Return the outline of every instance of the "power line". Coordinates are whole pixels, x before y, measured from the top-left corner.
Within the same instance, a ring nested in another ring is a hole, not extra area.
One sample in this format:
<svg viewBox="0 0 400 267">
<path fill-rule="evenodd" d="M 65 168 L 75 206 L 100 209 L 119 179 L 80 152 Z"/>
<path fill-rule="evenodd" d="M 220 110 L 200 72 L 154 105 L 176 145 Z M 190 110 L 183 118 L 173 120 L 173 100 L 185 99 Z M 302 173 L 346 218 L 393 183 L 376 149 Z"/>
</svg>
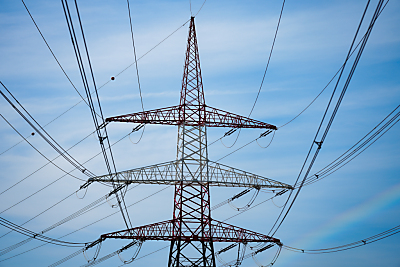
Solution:
<svg viewBox="0 0 400 267">
<path fill-rule="evenodd" d="M 261 82 L 259 89 L 256 96 L 255 100 L 251 109 L 249 113 L 248 117 L 250 117 L 254 109 L 259 97 L 266 75 L 269 65 L 272 54 L 274 47 L 280 24 L 281 18 L 282 16 L 285 3 L 285 0 L 283 0 L 283 1 L 279 17 L 273 40 L 269 55 L 265 69 Z M 236 143 L 238 139 L 241 132 L 241 129 L 239 129 L 239 131 L 234 142 L 231 146 L 228 146 L 228 149 L 229 148 L 233 147 Z M 236 131 L 237 129 L 233 130 Z"/>
<path fill-rule="evenodd" d="M 151 52 L 174 34 L 187 24 L 190 20 L 190 19 L 186 21 L 180 26 L 170 34 L 163 39 L 145 53 L 136 60 L 138 61 L 144 57 Z M 65 111 L 43 126 L 44 127 L 48 126 L 50 124 L 71 110 L 82 102 L 84 100 L 81 100 L 75 104 Z M 121 71 L 112 77 L 116 77 L 120 75 L 135 64 L 137 62 L 133 62 Z M 24 141 L 20 141 L 4 151 L 0 153 L 0 155 L 4 154 L 5 153 L 17 145 L 23 142 Z M 99 90 L 109 83 L 110 81 L 109 79 L 108 81 L 101 85 L 98 89 Z"/>
<path fill-rule="evenodd" d="M 64 174 L 64 175 L 53 181 L 47 185 L 38 190 L 34 193 L 30 195 L 22 200 L 11 206 L 5 210 L 3 210 L 0 214 L 12 208 L 26 200 L 33 196 L 42 191 L 53 184 L 65 177 L 68 174 Z M 84 164 L 90 161 L 99 155 L 103 153 L 101 152 L 99 152 L 84 162 Z M 127 134 L 112 144 L 112 146 L 118 143 L 129 135 L 130 134 Z M 86 183 L 80 188 L 85 188 L 89 185 Z M 74 169 L 69 172 L 70 173 L 76 169 Z"/>
<path fill-rule="evenodd" d="M 58 153 L 73 166 L 89 177 L 94 177 L 95 175 L 89 171 L 66 151 L 61 145 L 57 143 L 54 139 L 33 117 L 22 105 L 14 96 L 0 80 L 0 83 L 3 87 L 23 110 L 24 110 L 28 117 L 24 115 L 22 111 L 20 111 L 4 93 L 0 89 L 0 93 L 3 97 L 13 108 L 44 140 Z M 22 138 L 26 140 L 21 134 Z M 33 122 L 30 121 L 33 120 Z"/>
<path fill-rule="evenodd" d="M 54 53 L 50 47 L 44 36 L 40 30 L 32 15 L 29 10 L 24 1 L 25 0 L 21 0 L 23 4 L 31 19 L 35 26 L 42 38 L 50 52 L 60 68 L 72 86 L 81 98 L 85 103 L 85 104 L 89 106 L 89 105 L 85 100 L 73 83 L 65 71 L 61 64 L 58 60 Z"/>
<path fill-rule="evenodd" d="M 296 248 L 284 245 L 283 244 L 283 248 L 284 248 L 291 251 L 309 254 L 322 254 L 338 252 L 346 250 L 352 249 L 369 244 L 373 243 L 378 241 L 389 237 L 396 234 L 400 233 L 400 225 L 399 225 L 380 233 L 370 237 L 363 239 L 350 243 L 339 246 L 329 248 L 317 249 L 309 250 Z"/>
<path fill-rule="evenodd" d="M 130 27 L 132 44 L 133 50 L 134 59 L 136 72 L 138 87 L 140 98 L 142 110 L 144 113 L 144 107 L 142 94 L 140 81 L 139 74 L 138 66 L 137 62 L 136 49 L 135 45 L 133 29 L 131 16 L 131 12 L 130 7 L 129 0 L 127 0 L 127 8 L 128 10 Z M 141 140 L 143 136 L 145 129 L 145 125 L 143 125 L 143 127 L 141 135 L 139 139 L 136 144 L 138 144 Z"/>
<path fill-rule="evenodd" d="M 105 203 L 104 201 L 116 192 L 112 191 L 111 192 L 96 200 L 77 211 L 61 220 L 55 223 L 41 231 L 41 234 L 48 232 L 82 215 L 87 213 L 94 209 L 99 207 Z M 1 250 L 0 255 L 1 256 L 8 253 L 21 246 L 33 240 L 33 238 L 29 238 L 27 239 L 7 247 Z M 27 221 L 22 224 L 23 225 L 31 221 L 36 218 L 65 200 L 77 192 L 77 190 L 71 194 L 58 202 L 39 214 Z M 122 190 L 126 185 L 122 185 L 117 188 L 117 190 Z M 1 238 L 8 234 L 8 233 L 0 237 Z M 130 190 L 138 186 L 136 186 L 129 189 Z"/>
<path fill-rule="evenodd" d="M 379 139 L 397 123 L 400 119 L 400 111 L 399 111 L 393 115 L 396 110 L 400 108 L 400 104 L 391 112 L 380 122 L 370 131 L 364 136 L 355 144 L 350 148 L 329 164 L 325 167 L 311 176 L 307 177 L 304 186 L 309 185 L 326 177 L 330 175 L 338 170 L 347 164 L 358 156 L 373 144 Z M 381 124 L 386 120 L 388 121 L 378 129 L 376 128 Z M 390 118 L 388 117 L 393 116 Z"/>
<path fill-rule="evenodd" d="M 79 231 L 95 224 L 101 221 L 119 213 L 119 211 L 118 211 L 110 214 L 89 224 L 71 232 L 67 234 L 60 237 L 61 238 L 63 238 Z M 169 186 L 167 186 L 153 193 L 148 196 L 141 199 L 127 206 L 127 208 L 131 207 L 153 196 L 169 188 Z M 2 260 L 0 260 L 0 262 L 19 256 L 33 250 L 43 246 L 45 245 L 42 245 L 26 251 L 13 256 Z M 92 209 L 96 208 L 97 207 L 93 207 Z"/>
<path fill-rule="evenodd" d="M 273 232 L 273 236 L 282 224 L 288 214 L 301 190 L 306 178 L 308 176 L 321 148 L 324 141 L 329 131 L 336 114 L 350 82 L 353 74 L 361 56 L 369 37 L 373 27 L 382 9 L 383 0 L 380 0 L 371 19 L 370 25 L 367 30 L 367 34 L 363 41 L 351 68 L 344 86 L 337 101 L 328 123 L 326 126 L 320 141 L 317 141 L 318 136 L 321 129 L 337 88 L 343 72 L 345 67 L 343 67 L 329 101 L 316 134 L 310 148 L 299 174 L 294 185 L 294 187 L 298 186 L 298 182 L 303 171 L 305 167 L 309 157 L 315 145 L 317 145 L 317 149 L 314 153 L 314 155 L 309 164 L 303 179 L 300 184 L 300 186 L 297 191 L 287 209 L 286 208 L 293 191 L 291 191 L 285 204 L 282 210 L 274 224 L 269 233 Z M 348 60 L 357 36 L 360 29 L 367 10 L 369 5 L 370 1 L 368 1 L 355 34 L 348 53 L 345 60 L 345 64 Z M 285 210 L 285 213 L 281 220 L 281 216 Z M 387 1 L 385 5 L 389 2 Z"/>
<path fill-rule="evenodd" d="M 95 104 L 94 104 L 83 60 L 81 54 L 77 37 L 74 28 L 74 26 L 67 0 L 62 0 L 62 4 L 67 24 L 79 69 L 85 90 L 97 135 L 100 145 L 107 170 L 113 180 L 112 171 L 117 172 L 115 163 L 109 140 L 108 135 L 97 88 L 87 45 L 81 19 L 79 10 L 77 0 L 74 1 L 75 5 L 76 13 L 78 19 L 81 38 L 82 38 L 87 63 L 89 67 L 90 75 L 92 79 L 92 84 L 94 88 L 94 92 L 96 97 L 98 112 L 96 110 Z M 118 191 L 115 192 L 122 216 L 127 228 L 132 227 L 128 212 L 124 214 L 121 204 L 125 205 L 125 201 L 123 195 L 119 196 Z M 96 115 L 97 112 L 100 115 L 100 124 Z M 114 189 L 117 189 L 114 181 L 112 184 Z M 104 143 L 106 140 L 106 146 Z"/>
<path fill-rule="evenodd" d="M 39 168 L 34 171 L 28 175 L 21 179 L 17 182 L 0 192 L 0 196 L 1 195 L 14 187 L 24 181 L 31 176 L 39 171 L 45 167 L 49 164 L 50 164 L 50 160 L 49 162 L 43 165 Z M 70 150 L 82 142 L 94 133 L 94 131 L 79 141 L 69 148 L 66 150 L 68 151 Z M 58 155 L 58 156 L 52 159 L 51 162 L 55 161 L 55 160 L 61 156 L 62 155 Z M 25 138 L 20 135 L 22 137 L 23 141 L 25 141 L 29 143 L 26 139 L 27 139 L 25 136 Z M 73 176 L 73 177 L 79 179 L 77 180 L 86 181 L 84 180 Z M 4 120 L 4 117 L 3 118 Z"/>
<path fill-rule="evenodd" d="M 241 214 L 246 211 L 254 208 L 266 202 L 267 201 L 271 200 L 275 197 L 281 195 L 282 192 L 277 192 L 274 196 L 263 201 L 257 204 L 247 208 L 246 210 L 242 210 L 241 212 L 234 215 L 225 219 L 224 221 L 228 220 Z M 211 210 L 217 209 L 218 208 L 228 203 L 234 199 L 243 195 L 248 192 L 244 191 L 223 202 L 220 203 L 212 207 Z M 382 121 L 376 126 L 375 126 L 373 130 L 377 128 L 380 124 L 382 124 L 384 120 L 385 120 L 391 115 L 393 114 L 395 110 L 397 110 L 400 106 L 397 106 L 388 116 L 387 115 L 383 121 Z M 249 254 L 244 258 L 248 258 L 250 254 Z M 397 118 L 397 115 L 399 114 L 395 114 L 395 118 Z M 325 169 L 329 166 L 328 164 L 328 166 L 323 169 Z M 372 131 L 369 132 L 369 133 L 370 134 Z M 385 123 L 384 127 L 386 125 Z M 357 142 L 358 143 L 361 141 Z"/>
<path fill-rule="evenodd" d="M 281 18 L 283 13 L 285 2 L 285 0 L 283 0 L 283 1 L 279 17 L 272 44 L 269 55 L 264 73 L 262 79 L 257 95 L 253 105 L 248 116 L 249 118 L 252 113 L 258 100 L 265 78 L 269 65 L 272 54 L 274 47 L 280 24 Z"/>
<path fill-rule="evenodd" d="M 56 164 L 54 163 L 54 159 L 52 160 L 49 159 L 27 140 L 13 125 L 0 114 L 0 115 L 7 124 L 22 138 L 36 151 L 49 162 L 45 165 L 50 164 L 51 164 L 66 174 L 74 178 L 79 180 L 84 181 L 84 180 L 73 175 L 63 169 Z M 0 193 L 0 195 L 10 189 L 10 186 L 9 188 Z M 1 89 L 0 92 L 1 94 Z"/>
<path fill-rule="evenodd" d="M 0 218 L 0 225 L 2 225 L 14 231 L 27 236 L 43 242 L 50 243 L 56 245 L 72 247 L 81 247 L 85 245 L 85 243 L 68 242 L 48 237 L 44 236 L 40 233 L 36 233 L 20 226 L 9 221 L 1 217 Z"/>
</svg>

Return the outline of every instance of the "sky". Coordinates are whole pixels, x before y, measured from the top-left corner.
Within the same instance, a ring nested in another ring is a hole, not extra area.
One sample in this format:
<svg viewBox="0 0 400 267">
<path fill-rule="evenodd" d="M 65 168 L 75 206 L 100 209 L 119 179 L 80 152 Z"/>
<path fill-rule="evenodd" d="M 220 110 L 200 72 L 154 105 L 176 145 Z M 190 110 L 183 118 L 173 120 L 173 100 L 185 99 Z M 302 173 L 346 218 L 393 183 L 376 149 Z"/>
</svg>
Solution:
<svg viewBox="0 0 400 267">
<path fill-rule="evenodd" d="M 197 14 L 195 19 L 206 103 L 210 106 L 245 116 L 249 114 L 257 95 L 266 66 L 281 8 L 282 1 L 227 1 L 223 0 L 159 1 L 130 1 L 143 102 L 145 110 L 176 105 L 179 101 L 186 44 L 190 16 Z M 270 147 L 263 149 L 271 140 L 271 134 L 222 159 L 221 163 L 290 184 L 294 184 L 310 147 L 334 87 L 335 79 L 307 110 L 287 125 L 280 127 L 294 118 L 322 91 L 344 62 L 367 1 L 286 1 L 272 56 L 259 97 L 251 117 L 278 126 Z M 306 250 L 333 247 L 360 240 L 397 226 L 400 220 L 400 127 L 396 124 L 382 137 L 350 163 L 324 179 L 302 189 L 290 212 L 275 236 L 285 245 Z M 96 175 L 106 174 L 106 169 L 102 155 L 93 158 L 100 150 L 89 108 L 85 105 L 52 56 L 21 1 L 0 1 L 0 80 L 30 113 L 64 149 L 72 147 L 70 154 Z M 1 170 L 0 217 L 36 232 L 42 231 L 107 194 L 111 188 L 93 183 L 86 192 L 75 193 L 87 177 L 78 171 L 71 172 L 79 179 L 67 175 L 47 162 L 0 117 L 0 166 Z M 400 2 L 391 0 L 387 5 L 376 23 L 333 123 L 311 172 L 322 169 L 353 145 L 400 104 Z M 78 3 L 104 116 L 108 117 L 141 111 L 141 106 L 134 60 L 127 5 L 124 1 L 80 1 Z M 343 252 L 313 255 L 283 250 L 274 266 L 400 266 L 400 234 L 377 242 Z M 118 171 L 174 160 L 176 156 L 177 128 L 172 126 L 148 125 L 139 143 L 141 132 L 135 132 L 114 145 L 112 150 Z M 25 2 L 47 42 L 78 91 L 84 93 L 61 3 L 57 1 L 27 0 Z M 113 206 L 114 200 L 110 199 L 98 207 L 45 233 L 46 236 L 72 242 L 92 242 L 102 234 L 124 229 L 122 217 Z M 27 238 L 19 233 L 8 233 L 8 228 L 0 227 L 0 266 L 49 266 L 79 249 L 52 245 L 33 240 L 8 252 L 9 247 Z M 156 185 L 132 185 L 125 198 L 133 225 L 139 226 L 172 218 L 173 188 Z M 288 194 L 255 206 L 271 197 L 271 193 L 260 192 L 251 209 L 240 214 L 228 204 L 212 212 L 213 218 L 267 235 L 278 215 Z M 0 114 L 49 160 L 59 155 L 37 135 L 31 136 L 33 130 L 4 99 L 0 99 Z M 241 132 L 235 144 L 235 133 L 209 147 L 209 159 L 216 161 L 258 137 L 263 130 L 246 129 Z M 133 266 L 167 266 L 168 242 L 148 241 L 144 244 Z M 107 127 L 110 142 L 114 143 L 129 133 L 136 125 L 112 123 Z M 211 188 L 211 206 L 215 205 L 237 194 L 243 189 Z M 105 240 L 98 255 L 102 257 L 126 245 L 127 241 Z M 373 0 L 367 12 L 359 34 L 364 34 L 377 3 Z M 208 128 L 208 143 L 221 137 L 228 129 Z M 88 261 L 80 254 L 60 266 L 82 266 Z M 257 260 L 266 266 L 276 251 L 271 250 L 257 255 Z M 60 157 L 53 162 L 64 170 L 71 171 L 74 167 Z M 98 265 L 103 266 L 119 266 L 124 263 L 116 256 Z M 232 203 L 238 207 L 245 206 L 252 196 L 248 194 Z M 337 90 L 341 90 L 350 68 L 346 67 Z M 129 259 L 134 253 L 134 249 L 122 252 L 120 258 Z M 235 260 L 235 251 L 222 255 L 225 261 Z M 251 257 L 243 261 L 242 266 L 258 266 Z M 152 50 L 152 48 L 176 30 L 173 35 Z M 87 257 L 93 256 L 94 249 L 88 251 Z M 222 248 L 221 244 L 215 244 L 216 250 Z"/>
</svg>

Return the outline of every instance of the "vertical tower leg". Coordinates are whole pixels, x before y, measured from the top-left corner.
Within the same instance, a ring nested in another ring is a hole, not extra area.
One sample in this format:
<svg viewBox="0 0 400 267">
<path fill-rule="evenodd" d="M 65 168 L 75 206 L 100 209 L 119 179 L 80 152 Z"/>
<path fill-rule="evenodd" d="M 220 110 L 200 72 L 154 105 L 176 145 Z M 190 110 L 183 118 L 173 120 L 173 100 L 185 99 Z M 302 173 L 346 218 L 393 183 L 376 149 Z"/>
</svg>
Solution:
<svg viewBox="0 0 400 267">
<path fill-rule="evenodd" d="M 213 243 L 209 238 L 212 235 L 211 230 L 211 218 L 209 186 L 207 182 L 208 176 L 207 148 L 206 139 L 206 128 L 202 126 L 187 127 L 179 125 L 178 136 L 177 159 L 180 160 L 179 167 L 176 176 L 178 182 L 175 186 L 174 207 L 173 215 L 175 240 L 171 242 L 170 253 L 168 267 L 194 266 L 215 267 L 215 263 Z"/>
</svg>

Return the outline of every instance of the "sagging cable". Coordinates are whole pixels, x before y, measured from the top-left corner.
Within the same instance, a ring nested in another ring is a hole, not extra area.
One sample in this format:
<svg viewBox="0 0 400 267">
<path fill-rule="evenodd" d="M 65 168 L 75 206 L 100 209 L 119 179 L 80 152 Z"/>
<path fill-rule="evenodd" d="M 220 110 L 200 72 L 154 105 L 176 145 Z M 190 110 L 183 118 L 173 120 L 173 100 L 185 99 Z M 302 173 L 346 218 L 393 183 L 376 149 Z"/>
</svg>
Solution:
<svg viewBox="0 0 400 267">
<path fill-rule="evenodd" d="M 123 263 L 124 264 L 129 264 L 133 262 L 135 260 L 139 253 L 141 249 L 143 243 L 142 241 L 140 242 L 132 242 L 125 247 L 119 251 L 118 252 L 117 254 L 119 258 Z M 123 259 L 122 258 L 120 254 L 122 251 L 134 245 L 137 244 L 138 246 L 135 252 L 132 257 L 128 260 L 127 261 Z"/>
<path fill-rule="evenodd" d="M 78 189 L 75 193 L 75 194 L 78 199 L 84 199 L 86 195 L 88 190 L 88 186 L 87 186 L 83 188 L 81 186 L 80 189 Z M 81 197 L 78 196 L 78 192 L 84 189 L 85 190 L 83 196 Z"/>
<path fill-rule="evenodd" d="M 261 264 L 258 260 L 257 261 L 256 255 L 261 252 L 271 248 L 275 245 L 272 244 L 270 244 L 260 249 L 255 252 L 254 251 L 251 255 L 255 263 L 260 267 L 269 267 L 273 266 L 277 259 L 281 251 L 282 247 L 280 246 L 279 245 L 278 250 L 274 256 L 274 257 L 270 263 L 266 265 Z"/>
<path fill-rule="evenodd" d="M 262 146 L 258 143 L 258 139 L 259 139 L 268 135 L 273 131 L 271 130 L 269 130 L 265 132 L 260 135 L 256 140 L 257 144 L 262 148 L 265 149 L 269 147 L 274 139 L 275 135 L 275 130 L 272 137 L 270 141 L 267 146 L 264 147 Z"/>
<path fill-rule="evenodd" d="M 131 142 L 131 143 L 135 145 L 139 143 L 141 140 L 144 134 L 145 126 L 145 124 L 141 124 L 132 129 L 131 133 L 129 135 L 129 139 Z M 131 134 L 140 130 L 141 129 L 143 128 L 142 132 L 138 141 L 137 142 L 133 142 L 131 139 Z"/>
<path fill-rule="evenodd" d="M 247 210 L 254 202 L 258 195 L 260 191 L 260 188 L 253 188 L 257 190 L 256 191 L 251 198 L 248 203 L 244 206 L 239 208 L 232 204 L 232 202 L 233 200 L 238 198 L 246 194 L 251 191 L 251 189 L 247 189 L 236 195 L 229 200 L 231 201 L 228 201 L 228 204 L 234 209 L 238 211 L 240 211 Z"/>
<path fill-rule="evenodd" d="M 101 238 L 86 246 L 84 250 L 83 251 L 83 255 L 85 259 L 88 263 L 93 262 L 96 260 L 99 254 L 101 247 L 103 239 Z M 97 244 L 96 250 L 94 254 L 92 259 L 88 259 L 86 252 L 89 248 L 96 246 Z"/>
</svg>

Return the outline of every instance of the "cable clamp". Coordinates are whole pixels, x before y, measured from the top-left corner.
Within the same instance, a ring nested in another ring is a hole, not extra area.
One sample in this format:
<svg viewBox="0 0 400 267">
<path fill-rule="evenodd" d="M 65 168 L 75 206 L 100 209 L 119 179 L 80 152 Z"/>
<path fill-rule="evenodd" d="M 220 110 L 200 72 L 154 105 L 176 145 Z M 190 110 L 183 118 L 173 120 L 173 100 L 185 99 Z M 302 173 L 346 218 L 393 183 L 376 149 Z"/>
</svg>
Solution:
<svg viewBox="0 0 400 267">
<path fill-rule="evenodd" d="M 103 141 L 109 137 L 107 136 L 103 137 L 99 136 L 99 140 L 102 145 L 103 143 Z"/>
<path fill-rule="evenodd" d="M 322 143 L 324 142 L 320 141 L 321 142 L 314 141 L 315 145 L 316 143 L 318 147 L 318 149 L 321 149 Z"/>
</svg>

